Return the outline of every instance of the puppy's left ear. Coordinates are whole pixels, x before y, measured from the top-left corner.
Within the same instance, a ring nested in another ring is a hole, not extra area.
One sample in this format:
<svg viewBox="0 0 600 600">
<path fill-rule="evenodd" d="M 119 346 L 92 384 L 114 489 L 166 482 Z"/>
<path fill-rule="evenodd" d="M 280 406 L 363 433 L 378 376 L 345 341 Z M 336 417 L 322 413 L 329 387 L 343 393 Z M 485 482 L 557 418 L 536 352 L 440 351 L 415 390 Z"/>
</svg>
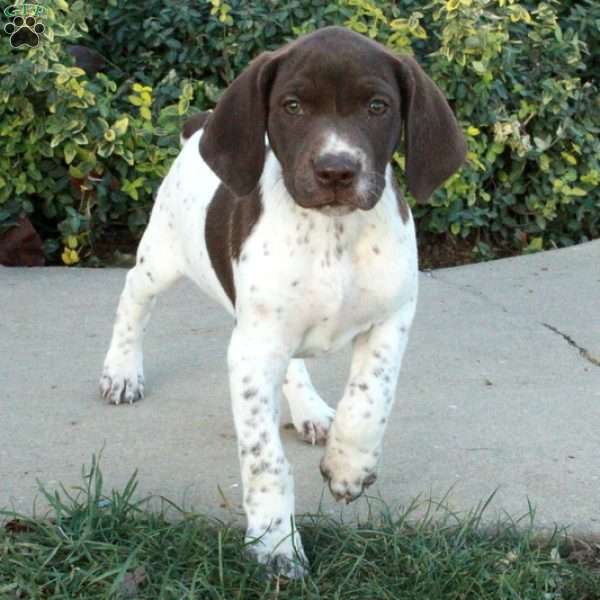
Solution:
<svg viewBox="0 0 600 600">
<path fill-rule="evenodd" d="M 425 73 L 414 59 L 408 56 L 394 56 L 396 70 L 401 96 L 401 106 L 404 134 L 407 186 L 412 195 L 420 202 L 425 202 L 435 189 L 440 185 L 461 166 L 465 159 L 467 147 L 464 136 L 453 113 L 441 91 Z"/>
<path fill-rule="evenodd" d="M 200 152 L 203 159 L 222 181 L 236 196 L 243 196 L 250 193 L 257 185 L 263 170 L 265 158 L 265 138 L 270 87 L 275 73 L 276 57 L 275 53 L 265 52 L 260 55 L 232 82 L 218 102 L 205 127 L 200 143 Z"/>
</svg>

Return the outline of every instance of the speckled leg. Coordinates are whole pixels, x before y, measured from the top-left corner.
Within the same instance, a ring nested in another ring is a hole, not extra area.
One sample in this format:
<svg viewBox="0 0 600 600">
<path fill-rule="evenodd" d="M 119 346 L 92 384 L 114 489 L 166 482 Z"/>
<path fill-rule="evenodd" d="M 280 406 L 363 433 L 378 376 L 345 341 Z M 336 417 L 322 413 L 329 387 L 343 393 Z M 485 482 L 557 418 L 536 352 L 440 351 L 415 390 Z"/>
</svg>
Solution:
<svg viewBox="0 0 600 600">
<path fill-rule="evenodd" d="M 324 402 L 314 388 L 303 360 L 299 359 L 292 359 L 289 365 L 283 387 L 284 394 L 289 404 L 292 420 L 296 430 L 304 441 L 312 444 L 325 445 L 330 427 L 336 412 Z"/>
<path fill-rule="evenodd" d="M 161 217 L 155 209 L 150 223 L 139 245 L 136 265 L 127 274 L 125 286 L 120 298 L 110 346 L 105 359 L 100 384 L 101 395 L 111 403 L 118 404 L 122 401 L 132 403 L 143 398 L 144 390 L 143 356 L 142 347 L 143 334 L 155 301 L 156 295 L 168 288 L 181 274 L 178 268 L 179 260 L 172 237 Z"/>
<path fill-rule="evenodd" d="M 373 327 L 370 331 L 355 338 L 350 378 L 339 406 L 330 432 L 325 454 L 321 461 L 321 472 L 335 498 L 349 502 L 355 499 L 376 480 L 376 471 L 387 421 L 394 399 L 398 375 L 410 328 L 414 314 L 415 304 L 411 303 L 382 324 Z"/>
<path fill-rule="evenodd" d="M 300 578 L 305 574 L 306 560 L 299 535 L 294 524 L 294 487 L 291 468 L 284 454 L 279 434 L 279 403 L 281 395 L 281 387 L 289 359 L 286 349 L 273 342 L 258 340 L 256 334 L 247 335 L 238 322 L 229 346 L 228 357 L 233 414 L 237 436 L 243 487 L 243 504 L 247 519 L 246 539 L 249 552 L 261 563 L 265 564 L 271 573 L 292 578 Z"/>
</svg>

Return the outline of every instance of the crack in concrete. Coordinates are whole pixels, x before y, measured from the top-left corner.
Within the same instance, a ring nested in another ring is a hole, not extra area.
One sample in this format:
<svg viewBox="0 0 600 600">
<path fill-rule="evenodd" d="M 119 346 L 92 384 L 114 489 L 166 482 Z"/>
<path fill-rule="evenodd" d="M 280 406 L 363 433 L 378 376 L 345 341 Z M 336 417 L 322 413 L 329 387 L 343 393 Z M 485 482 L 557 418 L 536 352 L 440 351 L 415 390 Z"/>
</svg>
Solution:
<svg viewBox="0 0 600 600">
<path fill-rule="evenodd" d="M 424 274 L 435 281 L 444 284 L 465 294 L 474 298 L 481 300 L 490 306 L 500 310 L 505 313 L 517 318 L 521 315 L 515 313 L 499 302 L 491 298 L 470 284 L 456 284 L 446 279 L 431 271 L 423 271 Z M 581 346 L 572 338 L 567 334 L 564 333 L 554 326 L 545 322 L 540 322 L 540 324 L 561 337 L 570 345 L 575 348 L 584 359 L 596 367 L 600 367 L 600 357 L 594 355 L 587 349 Z"/>
<path fill-rule="evenodd" d="M 436 274 L 432 271 L 423 271 L 429 278 L 446 285 L 452 288 L 464 293 L 464 294 L 483 301 L 506 314 L 510 314 L 511 312 L 508 308 L 499 302 L 491 298 L 487 294 L 476 288 L 471 284 L 457 284 L 442 277 Z"/>
<path fill-rule="evenodd" d="M 585 348 L 581 346 L 572 338 L 552 325 L 544 322 L 540 323 L 548 329 L 554 333 L 562 337 L 568 344 L 577 349 L 582 357 L 589 362 L 595 366 L 600 367 L 600 359 L 594 356 Z"/>
</svg>

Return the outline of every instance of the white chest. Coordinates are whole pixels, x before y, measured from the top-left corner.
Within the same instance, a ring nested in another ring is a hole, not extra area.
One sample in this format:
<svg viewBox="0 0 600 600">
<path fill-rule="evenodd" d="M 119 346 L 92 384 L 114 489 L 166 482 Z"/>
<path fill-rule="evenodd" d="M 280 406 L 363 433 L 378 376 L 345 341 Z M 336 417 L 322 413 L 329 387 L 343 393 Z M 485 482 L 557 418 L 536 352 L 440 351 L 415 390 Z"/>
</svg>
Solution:
<svg viewBox="0 0 600 600">
<path fill-rule="evenodd" d="M 398 211 L 395 195 L 390 184 L 385 190 L 377 206 L 371 211 L 359 211 L 343 216 L 330 216 L 297 207 L 285 193 L 271 195 L 265 199 L 264 213 L 245 245 L 240 262 L 235 269 L 235 283 L 238 296 L 237 317 L 255 326 L 259 323 L 269 327 L 286 329 L 297 357 L 317 355 L 337 350 L 359 333 L 382 321 L 415 297 L 417 281 L 417 257 L 413 221 L 403 223 Z"/>
</svg>

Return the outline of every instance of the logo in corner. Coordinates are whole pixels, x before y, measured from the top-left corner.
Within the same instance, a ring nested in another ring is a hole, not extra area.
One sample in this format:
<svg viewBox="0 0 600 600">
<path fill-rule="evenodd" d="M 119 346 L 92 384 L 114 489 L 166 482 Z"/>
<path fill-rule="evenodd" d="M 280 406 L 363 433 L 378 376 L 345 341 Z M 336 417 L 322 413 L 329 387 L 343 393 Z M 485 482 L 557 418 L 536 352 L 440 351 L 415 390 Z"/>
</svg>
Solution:
<svg viewBox="0 0 600 600">
<path fill-rule="evenodd" d="M 34 48 L 39 45 L 40 37 L 45 32 L 45 27 L 39 18 L 46 14 L 46 8 L 41 4 L 22 1 L 18 1 L 14 4 L 5 8 L 4 14 L 11 19 L 10 22 L 4 25 L 4 32 L 10 36 L 10 43 L 13 48 L 27 47 Z"/>
</svg>

